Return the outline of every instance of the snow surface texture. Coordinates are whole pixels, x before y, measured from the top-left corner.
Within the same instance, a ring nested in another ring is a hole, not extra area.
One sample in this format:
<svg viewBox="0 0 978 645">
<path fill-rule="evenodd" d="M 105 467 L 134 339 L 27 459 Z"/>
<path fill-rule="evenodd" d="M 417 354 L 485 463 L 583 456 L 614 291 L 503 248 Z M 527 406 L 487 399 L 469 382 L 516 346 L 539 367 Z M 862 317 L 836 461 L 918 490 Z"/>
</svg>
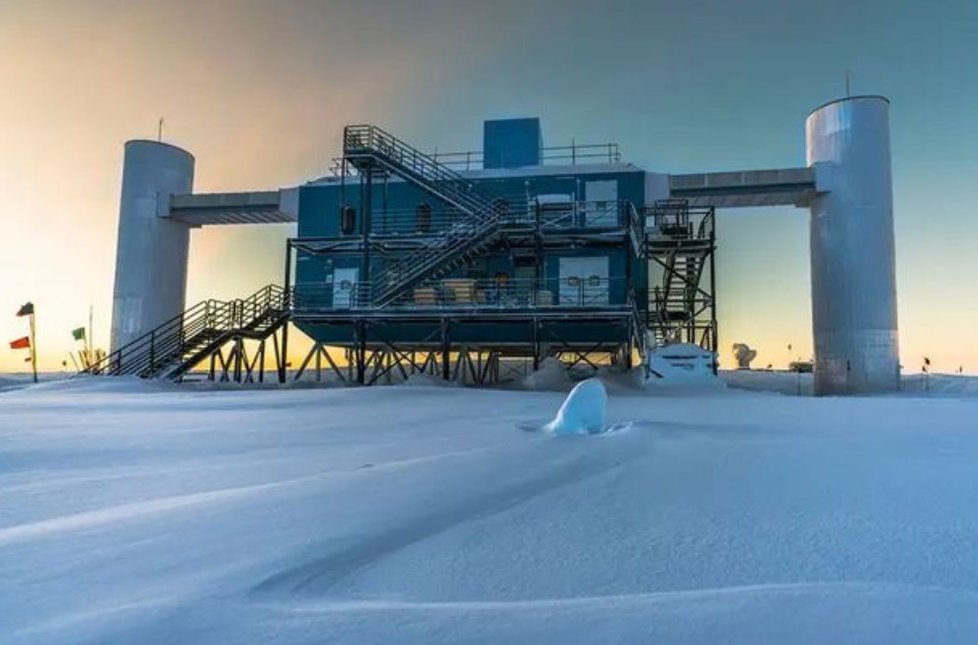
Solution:
<svg viewBox="0 0 978 645">
<path fill-rule="evenodd" d="M 0 392 L 29 386 L 33 384 L 32 374 L 28 373 L 0 373 Z M 51 382 L 65 379 L 68 376 L 62 372 L 51 373 L 53 372 L 43 373 L 38 374 L 39 381 L 44 382 Z"/>
<path fill-rule="evenodd" d="M 783 394 L 809 396 L 814 395 L 814 386 L 813 373 L 798 373 L 782 371 L 746 370 L 720 371 L 720 379 L 730 387 L 735 388 L 755 391 L 778 392 Z"/>
<path fill-rule="evenodd" d="M 457 387 L 459 384 L 453 381 L 447 381 L 438 376 L 422 373 L 416 373 L 409 376 L 402 384 L 410 387 Z"/>
<path fill-rule="evenodd" d="M 585 434 L 599 434 L 605 431 L 607 427 L 607 394 L 602 381 L 596 378 L 591 378 L 578 383 L 567 396 L 559 409 L 555 418 L 544 427 L 545 431 L 558 435 Z"/>
<path fill-rule="evenodd" d="M 557 391 L 564 390 L 570 386 L 572 382 L 564 366 L 558 358 L 548 357 L 541 362 L 537 370 L 525 376 L 522 381 L 524 388 L 532 390 L 550 390 Z"/>
<path fill-rule="evenodd" d="M 0 393 L 0 642 L 7 643 L 878 643 L 978 643 L 978 431 L 978 397 L 809 398 L 719 389 L 687 393 L 619 393 L 609 399 L 608 423 L 632 422 L 630 431 L 566 441 L 514 429 L 522 421 L 550 417 L 563 394 L 408 387 L 206 391 L 117 379 L 85 379 Z"/>
</svg>

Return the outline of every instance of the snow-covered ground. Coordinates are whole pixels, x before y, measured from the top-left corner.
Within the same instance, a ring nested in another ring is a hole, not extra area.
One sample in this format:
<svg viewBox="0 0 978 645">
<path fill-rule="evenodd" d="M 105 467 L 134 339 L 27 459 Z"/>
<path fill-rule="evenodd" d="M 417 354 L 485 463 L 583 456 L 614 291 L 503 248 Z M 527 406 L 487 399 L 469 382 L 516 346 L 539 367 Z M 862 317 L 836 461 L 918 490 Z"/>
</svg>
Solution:
<svg viewBox="0 0 978 645">
<path fill-rule="evenodd" d="M 974 643 L 978 637 L 978 398 L 964 396 L 819 399 L 718 388 L 643 392 L 609 387 L 608 422 L 624 429 L 596 436 L 560 436 L 521 429 L 554 418 L 562 393 L 411 387 L 239 390 L 172 387 L 122 379 L 83 379 L 0 392 L 0 641 L 7 643 L 844 643 Z"/>
<path fill-rule="evenodd" d="M 27 373 L 0 373 L 0 392 L 1 392 L 28 386 L 33 384 L 33 380 L 31 374 Z M 67 378 L 67 374 L 60 372 L 39 373 L 39 382 L 47 382 L 61 380 Z"/>
</svg>

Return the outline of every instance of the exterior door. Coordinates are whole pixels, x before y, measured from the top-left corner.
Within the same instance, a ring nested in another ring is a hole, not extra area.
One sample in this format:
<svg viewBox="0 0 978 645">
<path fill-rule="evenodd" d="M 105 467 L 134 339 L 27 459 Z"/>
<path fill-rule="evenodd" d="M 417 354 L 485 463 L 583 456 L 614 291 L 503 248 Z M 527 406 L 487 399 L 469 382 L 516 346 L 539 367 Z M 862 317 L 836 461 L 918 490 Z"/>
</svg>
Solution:
<svg viewBox="0 0 978 645">
<path fill-rule="evenodd" d="M 359 268 L 336 268 L 333 272 L 333 309 L 348 309 L 353 307 L 355 303 L 355 296 L 359 273 Z"/>
<path fill-rule="evenodd" d="M 597 257 L 563 257 L 559 259 L 559 302 L 560 306 L 581 307 L 591 307 L 609 304 L 610 299 L 609 278 L 609 258 L 605 256 Z"/>
<path fill-rule="evenodd" d="M 584 226 L 601 226 L 612 227 L 617 224 L 618 212 L 618 180 L 603 180 L 585 182 L 585 214 Z"/>
</svg>

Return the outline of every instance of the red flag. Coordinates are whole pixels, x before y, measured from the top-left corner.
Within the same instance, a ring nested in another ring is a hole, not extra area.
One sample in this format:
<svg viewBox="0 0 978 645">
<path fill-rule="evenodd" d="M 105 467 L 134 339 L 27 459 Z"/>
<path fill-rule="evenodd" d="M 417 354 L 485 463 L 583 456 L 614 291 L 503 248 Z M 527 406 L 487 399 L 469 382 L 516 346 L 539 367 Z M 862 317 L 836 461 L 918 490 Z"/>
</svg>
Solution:
<svg viewBox="0 0 978 645">
<path fill-rule="evenodd" d="M 10 349 L 30 349 L 30 338 L 26 336 L 19 339 L 10 342 Z"/>
</svg>

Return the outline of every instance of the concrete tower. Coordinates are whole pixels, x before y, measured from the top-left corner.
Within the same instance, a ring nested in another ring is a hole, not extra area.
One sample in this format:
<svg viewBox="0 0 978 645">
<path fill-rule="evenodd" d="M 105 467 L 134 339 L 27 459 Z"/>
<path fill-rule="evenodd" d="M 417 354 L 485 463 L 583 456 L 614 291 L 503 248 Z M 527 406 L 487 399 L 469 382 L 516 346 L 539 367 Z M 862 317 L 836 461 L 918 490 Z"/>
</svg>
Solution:
<svg viewBox="0 0 978 645">
<path fill-rule="evenodd" d="M 815 390 L 817 394 L 849 394 L 892 391 L 899 387 L 899 363 L 888 99 L 877 96 L 860 96 L 833 101 L 815 110 L 806 121 L 807 163 L 815 166 L 819 192 L 811 204 L 810 238 L 813 326 L 815 354 Z"/>
<path fill-rule="evenodd" d="M 111 332 L 111 351 L 114 351 L 184 311 L 190 226 L 170 220 L 168 216 L 170 194 L 191 194 L 195 163 L 192 155 L 178 147 L 154 141 L 134 140 L 125 144 Z"/>
</svg>

